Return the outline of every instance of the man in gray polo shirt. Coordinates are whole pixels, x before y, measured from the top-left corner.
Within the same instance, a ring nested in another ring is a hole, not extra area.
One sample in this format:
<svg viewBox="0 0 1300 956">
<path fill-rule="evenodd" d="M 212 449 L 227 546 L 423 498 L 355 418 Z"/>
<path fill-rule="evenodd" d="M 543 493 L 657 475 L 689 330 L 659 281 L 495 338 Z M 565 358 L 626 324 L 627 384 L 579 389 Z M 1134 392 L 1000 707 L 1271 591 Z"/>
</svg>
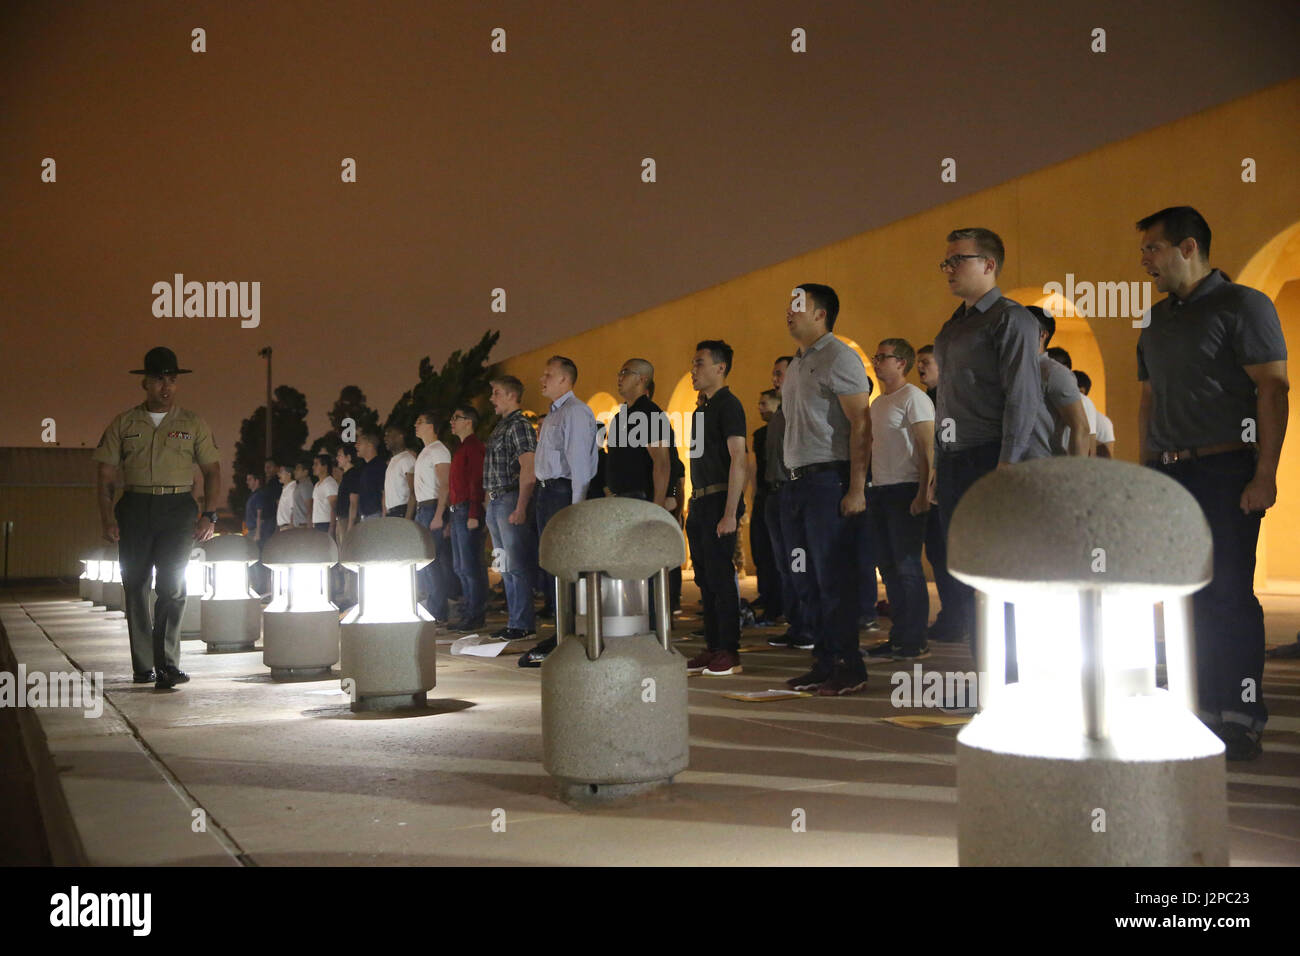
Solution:
<svg viewBox="0 0 1300 956">
<path fill-rule="evenodd" d="M 1193 596 L 1198 702 L 1201 719 L 1223 739 L 1228 760 L 1252 759 L 1261 752 L 1260 741 L 1268 714 L 1261 697 L 1265 639 L 1262 609 L 1252 590 L 1260 519 L 1277 498 L 1276 476 L 1288 415 L 1286 349 L 1275 306 L 1262 292 L 1234 283 L 1208 263 L 1211 235 L 1209 225 L 1194 208 L 1169 207 L 1138 221 L 1142 265 L 1166 297 L 1154 305 L 1137 344 L 1138 376 L 1143 385 L 1138 416 L 1141 460 L 1178 481 L 1197 499 L 1208 521 L 1213 539 L 1213 579 Z"/>
<path fill-rule="evenodd" d="M 939 264 L 951 293 L 964 300 L 936 336 L 933 354 L 941 371 L 936 402 L 936 493 L 945 541 L 954 511 L 962 495 L 980 477 L 995 469 L 1041 455 L 1032 446 L 1032 432 L 1043 402 L 1038 355 L 1038 324 L 1023 306 L 1004 297 L 995 283 L 1006 253 L 998 234 L 983 228 L 956 229 L 947 236 L 946 258 Z M 974 591 L 967 584 L 954 580 L 955 603 L 949 617 L 953 633 L 967 635 L 978 662 L 974 623 Z"/>
<path fill-rule="evenodd" d="M 787 327 L 801 347 L 786 371 L 781 393 L 785 424 L 783 457 L 790 474 L 783 504 L 792 513 L 793 537 L 787 544 L 795 553 L 792 566 L 805 622 L 815 637 L 812 671 L 787 682 L 794 690 L 814 689 L 824 697 L 854 693 L 866 687 L 866 667 L 859 652 L 857 620 L 860 588 L 859 536 L 863 533 L 866 477 L 869 463 L 871 436 L 868 409 L 869 380 L 860 357 L 831 334 L 839 311 L 839 299 L 831 287 L 807 282 L 795 289 L 787 315 Z"/>
<path fill-rule="evenodd" d="M 1027 310 L 1039 323 L 1039 361 L 1044 401 L 1033 431 L 1034 453 L 1039 457 L 1070 455 L 1088 457 L 1090 432 L 1081 392 L 1073 372 L 1047 354 L 1047 347 L 1056 330 L 1055 319 L 1039 306 L 1028 306 Z"/>
</svg>

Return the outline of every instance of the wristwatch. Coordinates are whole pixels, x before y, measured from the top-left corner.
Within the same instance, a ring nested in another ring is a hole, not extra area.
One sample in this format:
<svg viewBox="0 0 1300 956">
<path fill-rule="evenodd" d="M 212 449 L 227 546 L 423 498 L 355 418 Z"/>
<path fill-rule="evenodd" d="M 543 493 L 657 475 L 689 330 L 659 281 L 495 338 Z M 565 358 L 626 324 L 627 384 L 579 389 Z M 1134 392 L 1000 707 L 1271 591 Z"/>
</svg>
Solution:
<svg viewBox="0 0 1300 956">
<path fill-rule="evenodd" d="M 201 513 L 201 516 L 207 518 L 214 527 L 217 522 L 218 514 L 215 510 Z"/>
</svg>

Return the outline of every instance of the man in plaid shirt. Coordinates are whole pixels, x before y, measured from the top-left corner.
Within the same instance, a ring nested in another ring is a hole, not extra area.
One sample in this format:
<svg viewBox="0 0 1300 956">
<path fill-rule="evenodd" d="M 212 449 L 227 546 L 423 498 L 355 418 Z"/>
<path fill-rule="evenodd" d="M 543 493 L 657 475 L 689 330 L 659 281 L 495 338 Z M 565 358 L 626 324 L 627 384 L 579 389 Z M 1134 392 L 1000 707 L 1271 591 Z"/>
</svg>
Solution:
<svg viewBox="0 0 1300 956">
<path fill-rule="evenodd" d="M 537 541 L 535 528 L 528 512 L 535 482 L 534 465 L 537 438 L 532 425 L 519 409 L 524 387 L 518 378 L 507 376 L 492 380 L 491 402 L 500 419 L 488 439 L 483 472 L 487 523 L 493 540 L 494 554 L 499 555 L 509 617 L 507 627 L 494 633 L 494 637 L 517 641 L 535 635 L 535 615 L 532 593 L 536 572 Z"/>
</svg>

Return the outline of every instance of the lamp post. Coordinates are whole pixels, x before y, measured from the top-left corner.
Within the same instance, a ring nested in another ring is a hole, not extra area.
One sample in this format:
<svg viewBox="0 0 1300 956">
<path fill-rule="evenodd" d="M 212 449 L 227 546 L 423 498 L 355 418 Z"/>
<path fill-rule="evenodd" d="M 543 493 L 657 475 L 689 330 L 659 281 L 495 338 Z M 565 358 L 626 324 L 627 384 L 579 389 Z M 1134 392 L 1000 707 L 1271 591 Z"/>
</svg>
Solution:
<svg viewBox="0 0 1300 956">
<path fill-rule="evenodd" d="M 539 563 L 556 578 L 557 646 L 542 665 L 542 731 L 545 769 L 559 780 L 563 797 L 579 803 L 621 798 L 665 785 L 689 764 L 687 678 L 684 658 L 672 648 L 667 574 L 685 559 L 681 529 L 666 511 L 648 502 L 627 498 L 605 498 L 580 502 L 561 510 L 547 525 L 540 542 Z M 653 577 L 656 631 L 649 630 L 647 578 Z M 569 599 L 569 585 L 579 584 L 577 607 Z"/>
<path fill-rule="evenodd" d="M 435 558 L 435 543 L 429 530 L 403 518 L 381 517 L 365 521 L 350 532 L 342 546 L 341 562 L 358 574 L 358 603 L 341 621 L 341 677 L 352 695 L 351 710 L 387 710 L 425 704 L 427 690 L 436 685 L 436 624 L 417 599 L 416 571 Z"/>
<path fill-rule="evenodd" d="M 260 634 L 262 613 L 261 600 L 249 586 L 248 569 L 259 557 L 256 545 L 243 535 L 225 534 L 213 537 L 197 550 L 205 569 L 205 583 L 200 620 L 200 636 L 211 652 L 252 650 Z"/>
<path fill-rule="evenodd" d="M 274 679 L 283 680 L 328 673 L 339 658 L 340 632 L 338 609 L 328 599 L 328 572 L 338 559 L 337 547 L 326 532 L 308 528 L 298 528 L 277 532 L 264 546 L 262 563 L 273 571 L 273 598 L 263 614 L 263 659 Z"/>
<path fill-rule="evenodd" d="M 1210 531 L 1197 502 L 1179 484 L 1153 470 L 1109 459 L 1056 458 L 1027 462 L 986 475 L 965 492 L 949 531 L 949 570 L 976 590 L 981 711 L 957 737 L 960 864 L 965 865 L 1226 865 L 1226 780 L 1222 742 L 1196 718 L 1190 596 L 1212 577 Z M 1156 614 L 1162 614 L 1168 677 L 1167 690 L 1156 687 Z M 1014 621 L 1016 681 L 1008 684 L 1005 620 Z"/>
</svg>

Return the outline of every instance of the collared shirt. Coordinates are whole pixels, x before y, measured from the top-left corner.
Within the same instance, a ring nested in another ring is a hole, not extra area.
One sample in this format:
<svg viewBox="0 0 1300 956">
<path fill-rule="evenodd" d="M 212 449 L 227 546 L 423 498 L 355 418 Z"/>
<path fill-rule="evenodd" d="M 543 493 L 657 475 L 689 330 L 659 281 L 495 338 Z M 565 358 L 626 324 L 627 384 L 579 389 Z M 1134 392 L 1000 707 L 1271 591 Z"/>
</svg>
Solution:
<svg viewBox="0 0 1300 956">
<path fill-rule="evenodd" d="M 416 456 L 408 449 L 404 450 L 392 456 L 387 465 L 384 484 L 384 508 L 389 509 L 406 506 L 410 497 L 410 492 L 406 477 L 415 471 Z"/>
<path fill-rule="evenodd" d="M 440 499 L 444 491 L 438 481 L 436 467 L 441 464 L 450 464 L 452 457 L 445 444 L 436 439 L 421 450 L 416 459 L 415 468 L 415 494 L 417 502 Z"/>
<path fill-rule="evenodd" d="M 1153 396 L 1147 445 L 1150 452 L 1177 451 L 1243 440 L 1243 420 L 1257 418 L 1256 386 L 1242 367 L 1285 360 L 1288 352 L 1273 301 L 1257 290 L 1231 282 L 1216 268 L 1202 280 L 1185 301 L 1171 294 L 1152 306 L 1149 325 L 1142 330 L 1137 345 L 1138 379 L 1151 382 Z"/>
<path fill-rule="evenodd" d="M 343 477 L 339 482 L 338 498 L 336 504 L 336 516 L 341 521 L 346 520 L 350 514 L 351 505 L 350 498 L 351 494 L 360 494 L 360 484 L 363 462 L 357 462 L 343 473 Z"/>
<path fill-rule="evenodd" d="M 644 393 L 630 407 L 624 404 L 610 422 L 607 431 L 607 451 L 605 465 L 606 486 L 615 494 L 644 493 L 647 500 L 654 501 L 653 460 L 647 448 L 657 445 L 668 445 L 671 459 L 674 436 L 669 419 L 659 406 Z M 672 482 L 670 462 L 669 487 Z"/>
<path fill-rule="evenodd" d="M 570 391 L 553 401 L 539 431 L 534 471 L 538 480 L 569 478 L 571 482 L 571 502 L 576 503 L 585 499 L 588 487 L 597 470 L 596 420 L 590 408 Z"/>
<path fill-rule="evenodd" d="M 692 489 L 698 491 L 708 486 L 728 483 L 731 465 L 731 455 L 726 441 L 733 437 L 745 438 L 747 434 L 744 407 L 727 386 L 723 386 L 704 402 L 692 418 L 692 429 L 702 429 L 702 440 L 698 442 L 699 455 L 690 459 Z"/>
<path fill-rule="evenodd" d="M 1044 400 L 1037 416 L 1031 436 L 1033 454 L 1029 457 L 1044 457 L 1067 454 L 1069 429 L 1062 421 L 1062 410 L 1083 398 L 1072 371 L 1043 353 L 1038 356 L 1041 386 Z"/>
<path fill-rule="evenodd" d="M 481 521 L 484 517 L 484 484 L 483 480 L 485 445 L 472 433 L 462 441 L 452 457 L 449 475 L 449 505 L 469 504 L 468 517 Z"/>
<path fill-rule="evenodd" d="M 961 304 L 936 336 L 934 356 L 941 370 L 936 407 L 936 446 L 946 451 L 957 451 L 991 443 L 1001 444 L 1000 462 L 1015 462 L 1037 456 L 1032 451 L 1032 431 L 1043 401 L 1038 355 L 1039 324 L 1023 306 L 1004 297 L 996 286 L 971 307 Z"/>
<path fill-rule="evenodd" d="M 519 458 L 522 454 L 535 453 L 538 444 L 536 432 L 521 410 L 516 409 L 500 419 L 490 435 L 487 443 L 484 466 L 484 489 L 488 492 L 503 491 L 518 487 L 520 471 Z"/>
<path fill-rule="evenodd" d="M 334 496 L 337 500 L 338 490 L 338 482 L 331 476 L 327 476 L 317 482 L 312 491 L 312 522 L 315 524 L 329 521 L 331 516 L 329 497 Z"/>
<path fill-rule="evenodd" d="M 134 486 L 192 486 L 194 465 L 206 466 L 219 461 L 220 455 L 207 424 L 196 413 L 174 406 L 156 427 L 143 403 L 116 416 L 105 430 L 91 460 L 118 467 L 122 484 Z"/>
<path fill-rule="evenodd" d="M 869 393 L 871 386 L 862 361 L 852 349 L 827 332 L 814 343 L 798 352 L 787 367 L 782 388 L 782 403 L 786 424 L 783 449 L 784 465 L 791 469 L 818 463 L 851 460 L 851 424 L 840 403 L 839 396 Z"/>
<path fill-rule="evenodd" d="M 789 473 L 784 464 L 784 443 L 785 421 L 783 406 L 778 408 L 768 423 L 765 435 L 766 451 L 765 455 L 766 466 L 762 476 L 769 483 L 784 483 L 789 479 Z"/>
</svg>

